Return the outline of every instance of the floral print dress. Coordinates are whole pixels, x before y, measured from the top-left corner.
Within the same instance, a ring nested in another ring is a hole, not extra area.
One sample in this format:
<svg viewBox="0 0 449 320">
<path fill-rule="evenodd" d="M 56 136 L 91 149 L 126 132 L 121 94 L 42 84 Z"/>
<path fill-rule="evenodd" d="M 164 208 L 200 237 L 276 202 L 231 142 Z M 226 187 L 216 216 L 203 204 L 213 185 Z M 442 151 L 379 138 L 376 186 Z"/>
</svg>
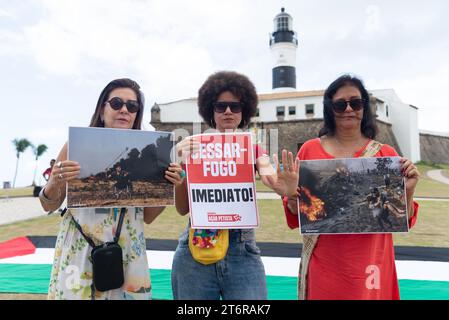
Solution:
<svg viewBox="0 0 449 320">
<path fill-rule="evenodd" d="M 82 228 L 84 233 L 94 241 L 96 245 L 113 240 L 120 214 L 120 210 L 116 208 L 112 209 L 96 208 L 87 208 L 85 209 L 71 209 L 66 212 L 62 221 L 56 243 L 54 261 L 52 269 L 48 295 L 48 299 L 92 299 L 92 278 L 91 247 L 77 229 L 72 219 L 72 215 Z M 119 243 L 123 251 L 124 277 L 124 284 L 121 288 L 103 292 L 95 291 L 95 300 L 151 299 L 151 288 L 144 233 L 143 208 L 127 208 L 128 210 L 124 217 Z"/>
</svg>

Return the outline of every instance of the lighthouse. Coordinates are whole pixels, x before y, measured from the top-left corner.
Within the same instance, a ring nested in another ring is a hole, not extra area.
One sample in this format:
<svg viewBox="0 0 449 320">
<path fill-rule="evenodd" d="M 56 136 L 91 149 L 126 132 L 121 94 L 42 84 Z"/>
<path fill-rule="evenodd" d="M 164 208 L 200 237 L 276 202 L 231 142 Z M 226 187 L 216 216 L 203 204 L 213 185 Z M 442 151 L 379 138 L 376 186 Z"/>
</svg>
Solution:
<svg viewBox="0 0 449 320">
<path fill-rule="evenodd" d="M 293 30 L 293 18 L 287 13 L 286 13 L 284 8 L 281 8 L 281 13 L 277 14 L 274 19 L 274 32 L 270 34 L 270 47 L 272 55 L 272 63 L 273 67 L 272 72 L 272 87 L 274 92 L 284 92 L 296 89 L 296 53 L 298 42 L 296 34 Z"/>
</svg>

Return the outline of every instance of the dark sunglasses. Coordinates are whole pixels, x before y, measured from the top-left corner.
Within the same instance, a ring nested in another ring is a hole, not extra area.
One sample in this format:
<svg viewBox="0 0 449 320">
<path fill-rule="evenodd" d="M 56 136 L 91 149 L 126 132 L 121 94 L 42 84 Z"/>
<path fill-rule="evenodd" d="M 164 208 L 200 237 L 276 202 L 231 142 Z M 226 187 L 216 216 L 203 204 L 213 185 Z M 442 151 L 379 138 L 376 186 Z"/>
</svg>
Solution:
<svg viewBox="0 0 449 320">
<path fill-rule="evenodd" d="M 126 105 L 127 109 L 130 113 L 134 113 L 138 111 L 140 108 L 140 106 L 138 102 L 134 100 L 129 100 L 126 102 L 125 102 L 119 97 L 114 97 L 108 101 L 107 102 L 111 107 L 112 109 L 116 110 L 116 111 L 121 109 L 124 104 Z"/>
<path fill-rule="evenodd" d="M 338 100 L 334 102 L 332 102 L 333 110 L 338 113 L 342 113 L 345 112 L 348 102 L 350 106 L 355 112 L 362 109 L 364 105 L 364 100 L 360 98 L 354 98 L 356 99 L 346 100 Z"/>
<path fill-rule="evenodd" d="M 228 102 L 222 101 L 220 102 L 216 102 L 213 104 L 214 110 L 215 112 L 219 113 L 223 113 L 226 111 L 227 107 L 229 107 L 232 113 L 237 113 L 242 112 L 242 109 L 243 103 L 239 102 Z"/>
</svg>

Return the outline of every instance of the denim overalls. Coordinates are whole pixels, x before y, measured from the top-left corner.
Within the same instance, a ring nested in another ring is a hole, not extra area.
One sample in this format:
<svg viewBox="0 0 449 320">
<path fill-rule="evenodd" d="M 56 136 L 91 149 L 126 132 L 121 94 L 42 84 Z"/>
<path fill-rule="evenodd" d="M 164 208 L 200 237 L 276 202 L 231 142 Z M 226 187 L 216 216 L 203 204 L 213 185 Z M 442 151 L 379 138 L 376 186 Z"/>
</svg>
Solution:
<svg viewBox="0 0 449 320">
<path fill-rule="evenodd" d="M 219 300 L 220 296 L 224 300 L 267 300 L 267 292 L 265 272 L 260 253 L 260 249 L 256 246 L 254 229 L 233 229 L 229 230 L 229 246 L 225 259 L 209 265 L 204 265 L 194 260 L 189 249 L 188 239 L 190 224 L 190 220 L 188 225 L 181 236 L 173 259 L 172 272 L 172 287 L 174 299 L 187 300 Z"/>
</svg>

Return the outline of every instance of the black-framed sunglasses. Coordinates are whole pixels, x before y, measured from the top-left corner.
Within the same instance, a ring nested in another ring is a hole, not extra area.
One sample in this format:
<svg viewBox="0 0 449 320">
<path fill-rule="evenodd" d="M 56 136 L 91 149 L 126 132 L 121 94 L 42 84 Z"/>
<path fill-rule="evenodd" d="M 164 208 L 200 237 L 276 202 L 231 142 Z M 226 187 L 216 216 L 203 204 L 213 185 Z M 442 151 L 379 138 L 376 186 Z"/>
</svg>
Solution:
<svg viewBox="0 0 449 320">
<path fill-rule="evenodd" d="M 133 100 L 129 100 L 125 102 L 119 97 L 114 97 L 107 101 L 108 102 L 112 109 L 116 110 L 116 111 L 121 109 L 124 104 L 126 105 L 127 109 L 130 113 L 136 113 L 140 108 L 138 101 Z"/>
<path fill-rule="evenodd" d="M 354 111 L 362 110 L 361 109 L 363 108 L 364 104 L 364 100 L 360 98 L 353 98 L 355 99 L 345 100 L 338 100 L 332 103 L 333 110 L 338 113 L 342 113 L 345 112 L 348 102 L 350 106 Z"/>
<path fill-rule="evenodd" d="M 234 102 L 218 101 L 220 102 L 216 102 L 213 104 L 214 110 L 215 112 L 219 113 L 223 113 L 226 111 L 227 107 L 229 107 L 232 113 L 237 113 L 242 112 L 243 103 L 239 102 Z"/>
</svg>

